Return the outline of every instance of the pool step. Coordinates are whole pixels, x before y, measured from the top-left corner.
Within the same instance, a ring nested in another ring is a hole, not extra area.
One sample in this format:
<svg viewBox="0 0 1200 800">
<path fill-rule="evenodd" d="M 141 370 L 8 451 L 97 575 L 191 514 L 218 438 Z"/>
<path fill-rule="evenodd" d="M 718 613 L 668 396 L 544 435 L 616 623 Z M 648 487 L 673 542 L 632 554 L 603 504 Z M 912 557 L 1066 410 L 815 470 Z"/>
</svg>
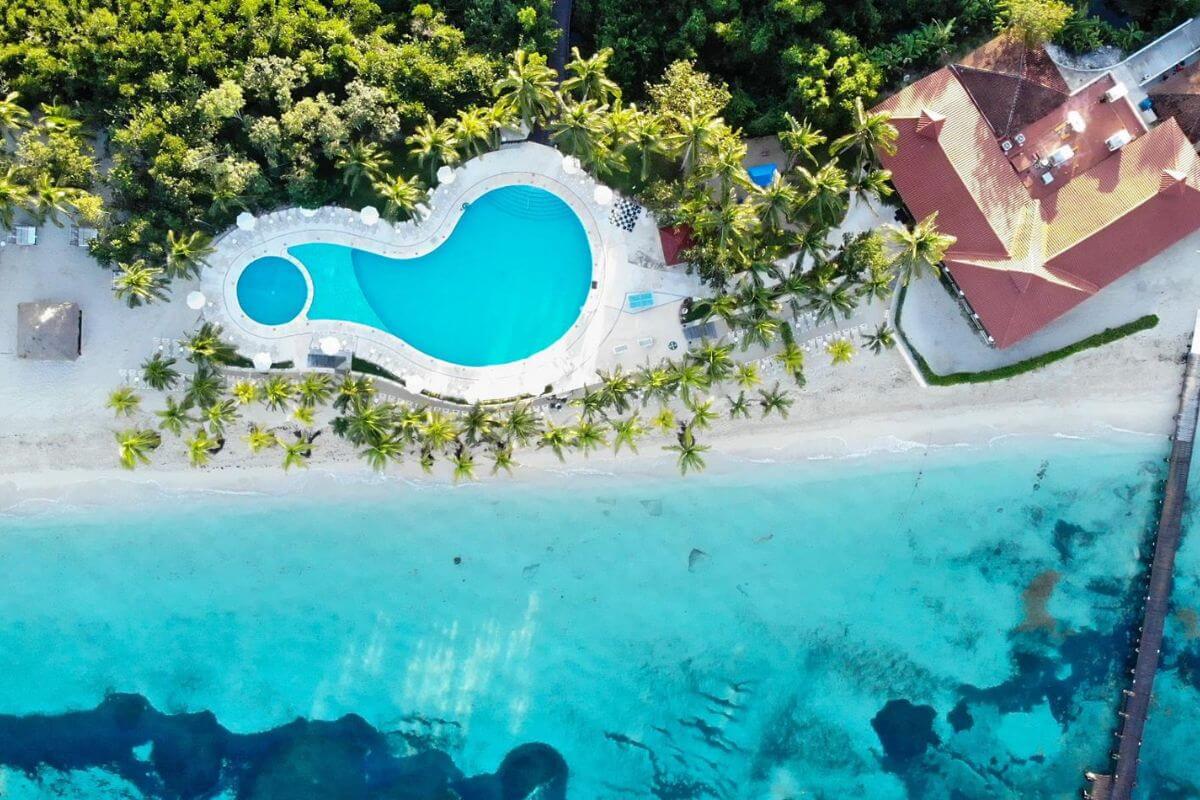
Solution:
<svg viewBox="0 0 1200 800">
<path fill-rule="evenodd" d="M 486 194 L 481 201 L 509 215 L 523 219 L 557 219 L 571 216 L 574 212 L 558 196 L 537 187 L 516 185 Z"/>
</svg>

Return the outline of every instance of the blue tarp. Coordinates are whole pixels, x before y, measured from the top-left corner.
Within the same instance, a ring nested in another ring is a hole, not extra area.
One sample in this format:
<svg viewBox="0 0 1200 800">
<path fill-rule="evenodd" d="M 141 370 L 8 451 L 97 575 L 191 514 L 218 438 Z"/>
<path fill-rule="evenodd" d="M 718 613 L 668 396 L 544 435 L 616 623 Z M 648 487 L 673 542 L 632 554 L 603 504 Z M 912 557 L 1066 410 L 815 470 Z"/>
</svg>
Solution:
<svg viewBox="0 0 1200 800">
<path fill-rule="evenodd" d="M 757 165 L 748 168 L 747 171 L 752 181 L 757 185 L 761 187 L 768 186 L 772 181 L 777 171 L 777 165 L 773 163 Z"/>
</svg>

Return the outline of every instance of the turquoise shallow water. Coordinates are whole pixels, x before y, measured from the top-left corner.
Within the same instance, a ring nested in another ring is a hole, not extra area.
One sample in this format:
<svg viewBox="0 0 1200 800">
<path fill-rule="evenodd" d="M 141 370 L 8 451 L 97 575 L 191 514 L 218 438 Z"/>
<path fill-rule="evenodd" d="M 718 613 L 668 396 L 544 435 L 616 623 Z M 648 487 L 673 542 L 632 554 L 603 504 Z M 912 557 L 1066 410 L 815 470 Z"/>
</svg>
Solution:
<svg viewBox="0 0 1200 800">
<path fill-rule="evenodd" d="M 459 487 L 394 485 L 340 489 L 338 503 L 239 497 L 165 499 L 142 511 L 127 508 L 8 519 L 0 543 L 0 675 L 0 763 L 19 763 L 10 740 L 33 715 L 94 708 L 111 691 L 139 693 L 161 712 L 207 711 L 236 735 L 267 731 L 298 717 L 327 720 L 357 713 L 399 753 L 439 747 L 467 774 L 490 772 L 519 744 L 542 741 L 566 760 L 571 798 L 1043 798 L 1078 797 L 1083 769 L 1103 767 L 1131 622 L 1126 613 L 1144 534 L 1155 516 L 1154 484 L 1163 475 L 1164 442 L 1133 445 L 1062 440 L 985 450 L 792 465 L 741 465 L 722 474 L 650 482 L 604 477 Z M 1149 747 L 1157 753 L 1143 785 L 1147 797 L 1196 797 L 1181 744 L 1196 736 L 1196 673 L 1188 668 L 1187 641 L 1171 657 Z M 40 771 L 41 783 L 10 766 L 4 785 L 12 797 L 66 796 L 84 798 L 148 794 L 109 770 Z M 1196 547 L 1189 542 L 1180 602 L 1196 605 Z M 307 769 L 326 763 L 307 749 Z"/>
<path fill-rule="evenodd" d="M 468 205 L 447 239 L 427 255 L 410 259 L 392 259 L 364 250 L 328 243 L 310 243 L 289 248 L 289 253 L 308 269 L 313 285 L 313 299 L 306 316 L 315 320 L 343 320 L 370 326 L 395 335 L 422 352 L 448 362 L 470 366 L 497 365 L 519 360 L 545 349 L 564 335 L 576 320 L 591 288 L 592 256 L 584 228 L 572 209 L 555 195 L 537 187 L 516 185 L 493 190 Z M 277 315 L 274 309 L 285 302 L 273 295 L 271 301 L 242 306 L 252 318 Z M 302 307 L 308 289 L 300 286 L 299 303 Z"/>
</svg>

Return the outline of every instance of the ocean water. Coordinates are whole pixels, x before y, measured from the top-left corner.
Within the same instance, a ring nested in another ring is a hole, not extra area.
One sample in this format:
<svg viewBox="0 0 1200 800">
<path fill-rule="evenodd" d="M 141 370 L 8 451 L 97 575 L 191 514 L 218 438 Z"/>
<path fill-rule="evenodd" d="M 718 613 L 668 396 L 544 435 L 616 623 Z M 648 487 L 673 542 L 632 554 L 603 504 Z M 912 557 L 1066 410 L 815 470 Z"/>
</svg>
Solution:
<svg viewBox="0 0 1200 800">
<path fill-rule="evenodd" d="M 694 479 L 572 475 L 464 486 L 405 484 L 331 487 L 327 498 L 169 495 L 119 507 L 30 509 L 4 519 L 0 547 L 0 794 L 6 797 L 401 797 L 434 800 L 450 785 L 464 798 L 719 798 L 1022 799 L 1078 797 L 1084 769 L 1104 768 L 1134 621 L 1130 614 L 1167 445 L 1156 438 L 1122 442 L 1055 439 L 849 460 L 778 464 L 730 463 Z M 1198 730 L 1195 618 L 1184 611 L 1172 622 L 1172 650 L 1147 745 L 1144 797 L 1197 797 L 1191 754 Z M 1198 549 L 1192 539 L 1180 560 L 1179 608 L 1196 607 Z"/>
<path fill-rule="evenodd" d="M 313 299 L 306 316 L 315 320 L 343 320 L 370 326 L 397 336 L 420 351 L 444 361 L 469 366 L 499 365 L 523 359 L 550 346 L 572 328 L 591 290 L 592 254 L 584 227 L 570 206 L 549 191 L 526 185 L 512 185 L 493 190 L 467 205 L 446 240 L 426 255 L 410 259 L 395 259 L 343 245 L 317 242 L 290 247 L 288 252 L 308 270 L 313 286 Z M 301 306 L 307 290 L 301 285 Z"/>
</svg>

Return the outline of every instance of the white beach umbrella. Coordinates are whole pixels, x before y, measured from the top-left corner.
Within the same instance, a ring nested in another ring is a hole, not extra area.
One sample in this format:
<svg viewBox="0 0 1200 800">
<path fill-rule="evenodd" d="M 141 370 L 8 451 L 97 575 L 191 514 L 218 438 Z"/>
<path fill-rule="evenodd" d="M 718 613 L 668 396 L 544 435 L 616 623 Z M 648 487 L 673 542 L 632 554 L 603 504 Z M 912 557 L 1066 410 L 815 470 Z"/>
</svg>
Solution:
<svg viewBox="0 0 1200 800">
<path fill-rule="evenodd" d="M 320 349 L 323 354 L 329 356 L 337 355 L 341 349 L 341 343 L 336 336 L 328 336 L 322 338 L 319 342 Z"/>
<path fill-rule="evenodd" d="M 299 213 L 306 218 L 311 218 L 315 216 L 319 211 L 319 209 L 301 208 Z"/>
<path fill-rule="evenodd" d="M 206 305 L 206 297 L 201 291 L 193 290 L 187 295 L 186 300 L 187 306 L 193 310 L 200 310 Z"/>
<path fill-rule="evenodd" d="M 422 203 L 415 206 L 415 212 L 418 217 L 423 218 L 427 217 L 430 214 L 431 210 L 427 204 Z"/>
<path fill-rule="evenodd" d="M 254 368 L 259 371 L 264 372 L 268 371 L 273 363 L 273 359 L 270 353 L 264 352 L 258 352 L 253 356 L 252 361 Z"/>
<path fill-rule="evenodd" d="M 236 217 L 236 224 L 239 229 L 250 231 L 256 227 L 257 221 L 256 217 L 251 213 L 247 211 L 243 211 Z"/>
<path fill-rule="evenodd" d="M 573 156 L 568 155 L 563 157 L 562 162 L 562 168 L 565 173 L 569 175 L 573 175 L 579 173 L 582 167 L 580 160 Z"/>
<path fill-rule="evenodd" d="M 442 165 L 436 172 L 438 182 L 444 184 L 452 184 L 456 178 L 454 169 L 447 165 Z"/>
<path fill-rule="evenodd" d="M 612 202 L 614 195 L 613 190 L 607 186 L 603 185 L 597 185 L 594 190 L 593 197 L 596 202 L 601 205 L 606 205 Z"/>
<path fill-rule="evenodd" d="M 373 206 L 367 206 L 361 209 L 360 214 L 361 221 L 367 225 L 374 225 L 380 221 L 380 212 Z"/>
</svg>

